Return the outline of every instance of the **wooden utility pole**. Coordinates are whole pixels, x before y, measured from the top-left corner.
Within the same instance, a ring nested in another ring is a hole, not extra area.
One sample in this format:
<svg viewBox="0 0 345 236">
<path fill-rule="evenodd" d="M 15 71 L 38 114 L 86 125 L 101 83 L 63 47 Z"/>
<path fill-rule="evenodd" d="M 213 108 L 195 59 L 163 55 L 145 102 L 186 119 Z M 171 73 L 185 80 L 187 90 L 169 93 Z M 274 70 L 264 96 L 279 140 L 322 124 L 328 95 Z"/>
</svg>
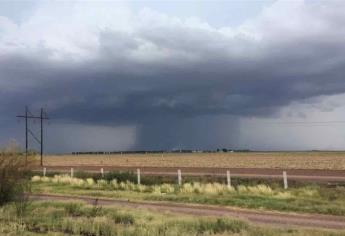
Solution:
<svg viewBox="0 0 345 236">
<path fill-rule="evenodd" d="M 27 119 L 28 113 L 28 108 L 29 107 L 25 106 L 25 159 L 26 157 L 25 162 L 26 166 L 27 165 L 28 157 L 28 117 Z"/>
<path fill-rule="evenodd" d="M 31 114 L 27 106 L 25 108 L 25 115 L 18 115 L 15 117 L 21 118 L 25 118 L 25 153 L 26 163 L 27 165 L 28 153 L 28 135 L 30 132 L 30 135 L 34 138 L 36 142 L 40 144 L 40 165 L 43 166 L 43 120 L 47 120 L 50 119 L 46 116 L 44 116 L 44 111 L 42 107 L 41 109 L 40 116 L 35 116 Z M 30 129 L 29 130 L 28 123 L 28 119 L 40 119 L 40 139 L 38 139 Z"/>
<path fill-rule="evenodd" d="M 43 166 L 43 108 L 41 108 L 40 119 L 41 134 L 40 145 L 41 143 L 40 148 L 41 146 L 40 154 L 41 158 L 40 159 L 40 165 Z"/>
</svg>

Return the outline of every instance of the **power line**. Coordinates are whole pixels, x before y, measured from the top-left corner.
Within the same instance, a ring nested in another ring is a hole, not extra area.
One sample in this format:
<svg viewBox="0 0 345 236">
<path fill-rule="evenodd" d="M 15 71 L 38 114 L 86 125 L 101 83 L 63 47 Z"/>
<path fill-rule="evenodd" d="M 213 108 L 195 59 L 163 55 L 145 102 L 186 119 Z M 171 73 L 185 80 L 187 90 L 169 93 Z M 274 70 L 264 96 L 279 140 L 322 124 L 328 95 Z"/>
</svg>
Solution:
<svg viewBox="0 0 345 236">
<path fill-rule="evenodd" d="M 43 111 L 43 108 L 41 108 L 40 116 L 34 116 L 29 110 L 27 106 L 25 108 L 25 115 L 18 115 L 15 117 L 20 118 L 25 118 L 25 141 L 26 145 L 25 146 L 25 151 L 26 163 L 27 165 L 28 151 L 28 134 L 30 134 L 40 145 L 40 163 L 42 167 L 43 165 L 43 120 L 47 120 L 49 119 L 47 116 L 46 112 Z M 34 133 L 29 129 L 28 124 L 28 119 L 39 119 L 40 121 L 40 139 L 38 139 Z"/>
</svg>

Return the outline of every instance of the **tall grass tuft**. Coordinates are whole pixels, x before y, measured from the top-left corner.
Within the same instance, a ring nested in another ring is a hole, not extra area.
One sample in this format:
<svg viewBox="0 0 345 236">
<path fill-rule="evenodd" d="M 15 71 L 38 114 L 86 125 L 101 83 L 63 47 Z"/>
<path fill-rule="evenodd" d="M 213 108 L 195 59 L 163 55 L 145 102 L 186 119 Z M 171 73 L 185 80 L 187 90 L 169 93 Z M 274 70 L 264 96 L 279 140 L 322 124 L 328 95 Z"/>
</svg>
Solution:
<svg viewBox="0 0 345 236">
<path fill-rule="evenodd" d="M 31 179 L 32 182 L 48 182 L 74 186 L 78 186 L 82 188 L 100 190 L 112 190 L 129 191 L 145 193 L 151 193 L 160 195 L 163 194 L 201 194 L 216 195 L 239 194 L 246 194 L 270 196 L 274 196 L 278 198 L 287 198 L 293 195 L 298 196 L 315 196 L 318 194 L 318 190 L 305 188 L 298 191 L 291 192 L 272 190 L 272 188 L 266 185 L 261 184 L 254 186 L 239 185 L 235 188 L 226 186 L 228 185 L 217 183 L 202 183 L 198 182 L 188 183 L 184 183 L 181 187 L 175 184 L 145 185 L 139 185 L 129 181 L 120 181 L 116 179 L 108 181 L 104 179 L 100 179 L 95 182 L 93 178 L 82 179 L 68 176 L 70 175 L 56 175 L 53 177 L 47 177 L 33 176 Z"/>
</svg>

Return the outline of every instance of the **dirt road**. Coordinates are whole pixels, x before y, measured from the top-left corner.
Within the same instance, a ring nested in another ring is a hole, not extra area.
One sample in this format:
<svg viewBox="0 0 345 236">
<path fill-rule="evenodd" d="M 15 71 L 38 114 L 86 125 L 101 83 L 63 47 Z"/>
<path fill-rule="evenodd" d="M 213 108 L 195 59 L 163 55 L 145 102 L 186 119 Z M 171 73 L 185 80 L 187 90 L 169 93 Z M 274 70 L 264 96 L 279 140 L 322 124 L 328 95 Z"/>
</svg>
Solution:
<svg viewBox="0 0 345 236">
<path fill-rule="evenodd" d="M 226 171 L 230 169 L 231 176 L 235 177 L 252 178 L 260 178 L 283 179 L 283 171 L 287 171 L 288 179 L 293 180 L 313 181 L 322 182 L 345 182 L 345 170 L 330 170 L 308 169 L 280 169 L 258 168 L 230 168 L 198 167 L 152 167 L 148 166 L 144 167 L 140 167 L 133 166 L 129 167 L 121 166 L 81 165 L 70 165 L 68 166 L 46 166 L 47 172 L 69 172 L 72 167 L 76 173 L 76 171 L 91 172 L 100 172 L 101 168 L 103 168 L 104 172 L 113 171 L 131 171 L 135 172 L 138 168 L 140 168 L 142 175 L 169 176 L 173 176 L 177 175 L 177 170 L 181 168 L 182 176 L 226 176 Z M 36 171 L 42 171 L 43 168 L 35 168 Z"/>
<path fill-rule="evenodd" d="M 345 229 L 345 217 L 310 214 L 304 214 L 282 213 L 241 209 L 226 207 L 186 204 L 162 202 L 134 202 L 122 200 L 108 199 L 98 199 L 98 205 L 115 205 L 124 207 L 148 209 L 161 212 L 170 212 L 202 216 L 214 216 L 231 217 L 246 220 L 253 223 L 262 224 L 266 224 L 284 226 L 293 226 L 317 228 L 338 229 Z M 88 197 L 66 196 L 43 194 L 31 195 L 32 200 L 57 200 L 61 201 L 72 200 L 80 200 L 90 204 L 95 203 L 95 198 Z"/>
</svg>

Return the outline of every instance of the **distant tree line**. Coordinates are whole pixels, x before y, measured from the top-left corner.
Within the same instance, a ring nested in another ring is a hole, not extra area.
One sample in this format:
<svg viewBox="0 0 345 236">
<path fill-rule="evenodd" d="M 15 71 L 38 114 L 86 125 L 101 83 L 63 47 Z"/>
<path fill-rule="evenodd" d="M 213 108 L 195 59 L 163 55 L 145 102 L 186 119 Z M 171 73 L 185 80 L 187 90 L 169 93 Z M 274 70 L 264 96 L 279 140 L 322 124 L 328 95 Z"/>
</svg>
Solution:
<svg viewBox="0 0 345 236">
<path fill-rule="evenodd" d="M 191 153 L 194 151 L 192 150 L 180 150 L 176 151 L 156 150 L 138 150 L 134 151 L 112 151 L 108 152 L 104 151 L 100 151 L 82 152 L 72 152 L 73 155 L 99 155 L 116 154 L 148 154 L 167 153 Z"/>
<path fill-rule="evenodd" d="M 99 151 L 79 152 L 72 152 L 72 155 L 101 155 L 120 154 L 149 154 L 168 153 L 208 153 L 227 152 L 250 152 L 250 150 L 246 149 L 231 149 L 221 148 L 223 149 L 209 150 L 192 150 L 188 149 L 170 150 L 146 150 L 126 151 Z"/>
</svg>

